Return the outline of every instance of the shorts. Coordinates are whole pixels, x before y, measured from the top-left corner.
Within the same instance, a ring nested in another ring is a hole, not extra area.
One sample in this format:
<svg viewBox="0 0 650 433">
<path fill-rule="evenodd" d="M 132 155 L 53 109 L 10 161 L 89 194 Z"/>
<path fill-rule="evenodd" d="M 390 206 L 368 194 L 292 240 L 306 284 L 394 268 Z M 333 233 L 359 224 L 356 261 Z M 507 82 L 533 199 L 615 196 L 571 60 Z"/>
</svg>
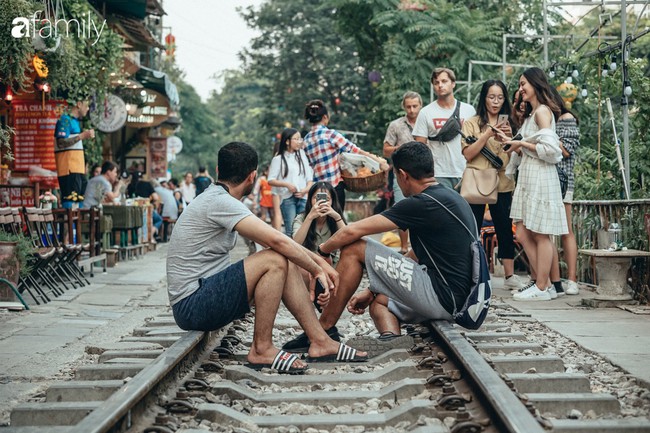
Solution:
<svg viewBox="0 0 650 433">
<path fill-rule="evenodd" d="M 184 330 L 213 331 L 219 329 L 237 319 L 241 318 L 250 311 L 243 259 L 220 272 L 209 277 L 199 279 L 199 288 L 193 293 L 172 306 L 174 318 L 179 327 Z"/>
<path fill-rule="evenodd" d="M 83 196 L 85 192 L 84 184 L 85 178 L 85 174 L 75 173 L 71 173 L 64 176 L 58 176 L 59 187 L 61 195 L 62 201 L 64 200 L 74 192 L 78 195 Z"/>
<path fill-rule="evenodd" d="M 441 304 L 435 289 L 425 267 L 374 240 L 368 239 L 366 244 L 365 263 L 370 283 L 370 291 L 386 295 L 389 299 L 388 308 L 401 322 L 410 323 L 418 323 L 429 320 L 452 320 L 452 316 Z"/>
</svg>

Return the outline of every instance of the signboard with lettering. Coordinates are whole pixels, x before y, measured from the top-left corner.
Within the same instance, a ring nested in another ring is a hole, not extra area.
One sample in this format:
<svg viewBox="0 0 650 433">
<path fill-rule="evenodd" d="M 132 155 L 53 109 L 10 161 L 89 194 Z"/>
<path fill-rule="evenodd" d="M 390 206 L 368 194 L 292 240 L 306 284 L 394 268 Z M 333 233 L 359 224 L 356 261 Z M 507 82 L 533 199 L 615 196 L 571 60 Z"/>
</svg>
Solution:
<svg viewBox="0 0 650 433">
<path fill-rule="evenodd" d="M 161 178 L 166 178 L 167 168 L 167 138 L 163 137 L 158 138 L 149 138 L 150 146 L 150 156 L 151 160 L 150 167 L 150 177 L 154 179 Z"/>
<path fill-rule="evenodd" d="M 146 93 L 141 97 L 146 104 L 142 109 L 142 113 L 138 116 L 128 115 L 127 120 L 127 126 L 136 128 L 140 128 L 157 126 L 164 122 L 169 117 L 170 111 L 170 106 L 168 98 L 161 94 L 150 89 L 142 89 Z"/>
<path fill-rule="evenodd" d="M 43 105 L 41 101 L 27 100 L 13 100 L 12 105 L 15 132 L 14 141 L 14 152 L 15 160 L 14 171 L 26 171 L 33 165 L 49 170 L 56 171 L 56 165 L 54 155 L 54 132 L 57 121 L 68 105 L 63 101 L 48 101 Z"/>
</svg>

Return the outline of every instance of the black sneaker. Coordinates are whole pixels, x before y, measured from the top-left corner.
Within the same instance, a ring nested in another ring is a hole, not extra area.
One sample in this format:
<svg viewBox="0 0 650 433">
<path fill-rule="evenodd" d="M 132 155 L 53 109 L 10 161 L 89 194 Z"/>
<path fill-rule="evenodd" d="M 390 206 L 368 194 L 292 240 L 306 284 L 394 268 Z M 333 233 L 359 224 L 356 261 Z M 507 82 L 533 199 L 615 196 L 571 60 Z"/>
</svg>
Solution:
<svg viewBox="0 0 650 433">
<path fill-rule="evenodd" d="M 297 353 L 304 353 L 308 351 L 310 346 L 310 342 L 306 334 L 304 332 L 299 335 L 293 339 L 285 343 L 282 347 L 282 349 L 288 352 Z M 340 342 L 342 337 L 342 336 L 334 325 L 333 327 L 326 331 L 327 335 L 334 340 Z"/>
</svg>

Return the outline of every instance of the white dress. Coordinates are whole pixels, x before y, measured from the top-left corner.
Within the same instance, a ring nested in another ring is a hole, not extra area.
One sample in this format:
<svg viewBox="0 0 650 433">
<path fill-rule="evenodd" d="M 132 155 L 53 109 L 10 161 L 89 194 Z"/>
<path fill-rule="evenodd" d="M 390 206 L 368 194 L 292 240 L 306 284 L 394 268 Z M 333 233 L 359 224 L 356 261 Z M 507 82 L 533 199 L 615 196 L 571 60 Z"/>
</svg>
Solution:
<svg viewBox="0 0 650 433">
<path fill-rule="evenodd" d="M 518 176 L 510 213 L 510 217 L 515 221 L 522 221 L 524 226 L 529 230 L 536 233 L 559 235 L 568 233 L 567 221 L 557 171 L 556 164 L 562 157 L 559 141 L 555 132 L 555 122 L 553 118 L 550 129 L 541 129 L 535 122 L 535 113 L 532 113 L 525 121 L 520 131 L 526 142 L 535 143 L 537 152 L 533 152 L 522 148 L 522 157 L 518 172 Z"/>
</svg>

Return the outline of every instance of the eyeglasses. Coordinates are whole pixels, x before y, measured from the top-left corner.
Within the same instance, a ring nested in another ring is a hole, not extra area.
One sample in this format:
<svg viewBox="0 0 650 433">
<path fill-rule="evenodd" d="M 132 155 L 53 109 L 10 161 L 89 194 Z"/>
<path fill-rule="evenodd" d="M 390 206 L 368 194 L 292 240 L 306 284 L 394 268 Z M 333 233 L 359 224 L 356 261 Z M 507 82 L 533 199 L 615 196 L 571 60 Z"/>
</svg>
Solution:
<svg viewBox="0 0 650 433">
<path fill-rule="evenodd" d="M 299 142 L 303 142 L 304 141 L 302 137 L 301 139 L 300 137 L 298 138 L 293 138 L 291 139 Z"/>
<path fill-rule="evenodd" d="M 488 99 L 492 101 L 496 101 L 495 100 L 500 102 L 505 100 L 504 96 L 500 95 L 488 95 L 487 98 Z"/>
</svg>

